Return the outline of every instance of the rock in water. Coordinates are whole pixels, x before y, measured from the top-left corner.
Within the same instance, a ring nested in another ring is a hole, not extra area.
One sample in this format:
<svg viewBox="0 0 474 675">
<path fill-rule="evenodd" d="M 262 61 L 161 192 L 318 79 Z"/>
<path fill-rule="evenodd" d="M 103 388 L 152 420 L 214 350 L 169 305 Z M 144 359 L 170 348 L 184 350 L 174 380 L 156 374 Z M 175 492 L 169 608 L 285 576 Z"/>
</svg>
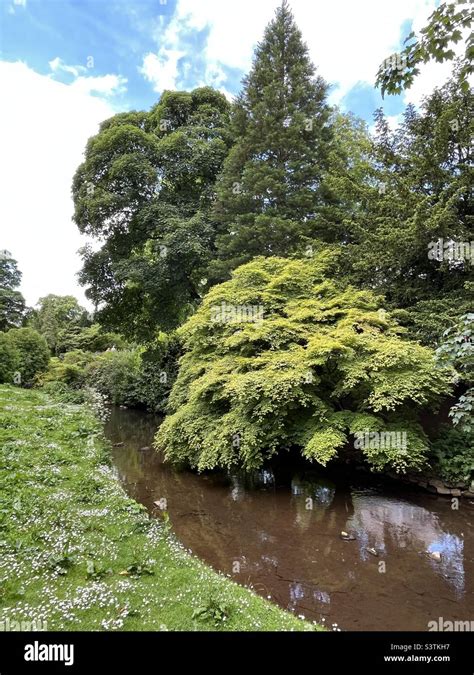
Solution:
<svg viewBox="0 0 474 675">
<path fill-rule="evenodd" d="M 441 553 L 437 551 L 432 551 L 434 552 L 428 552 L 428 556 L 433 560 L 438 562 L 441 561 Z"/>
</svg>

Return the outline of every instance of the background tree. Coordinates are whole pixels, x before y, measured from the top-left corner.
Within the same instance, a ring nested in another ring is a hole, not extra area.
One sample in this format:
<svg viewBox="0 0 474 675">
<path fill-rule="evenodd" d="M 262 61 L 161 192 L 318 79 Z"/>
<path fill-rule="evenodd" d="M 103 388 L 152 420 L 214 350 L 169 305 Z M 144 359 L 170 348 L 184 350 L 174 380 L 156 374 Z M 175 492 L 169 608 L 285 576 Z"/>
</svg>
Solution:
<svg viewBox="0 0 474 675">
<path fill-rule="evenodd" d="M 419 72 L 419 65 L 434 60 L 441 62 L 448 60 L 452 60 L 455 56 L 452 46 L 462 40 L 465 32 L 465 51 L 460 70 L 460 85 L 463 92 L 467 94 L 469 90 L 469 76 L 474 70 L 473 64 L 474 50 L 473 34 L 468 32 L 473 20 L 474 12 L 470 0 L 456 0 L 456 2 L 444 2 L 435 10 L 429 18 L 428 23 L 422 30 L 419 39 L 412 31 L 405 41 L 406 47 L 399 53 L 385 59 L 379 68 L 377 75 L 376 85 L 381 88 L 382 93 L 397 94 L 406 88 L 410 88 L 416 76 Z"/>
<path fill-rule="evenodd" d="M 23 296 L 17 289 L 21 282 L 22 275 L 17 266 L 17 262 L 13 259 L 9 251 L 4 250 L 0 252 L 0 330 L 5 331 L 10 328 L 20 326 L 24 317 L 25 309 L 25 302 Z"/>
<path fill-rule="evenodd" d="M 347 254 L 353 274 L 352 281 L 385 294 L 389 307 L 402 309 L 396 315 L 410 330 L 412 336 L 428 344 L 436 344 L 446 328 L 453 324 L 461 313 L 468 311 L 470 304 L 468 285 L 473 278 L 474 260 L 471 242 L 473 221 L 472 182 L 473 178 L 471 137 L 474 131 L 472 97 L 462 90 L 459 73 L 455 72 L 449 81 L 426 98 L 418 113 L 413 106 L 407 106 L 401 126 L 392 132 L 381 110 L 376 113 L 376 134 L 372 149 L 373 177 L 367 182 L 358 182 L 356 188 L 362 208 L 354 210 L 348 226 L 351 233 Z"/>
<path fill-rule="evenodd" d="M 58 331 L 58 339 L 56 353 L 61 354 L 65 352 L 79 350 L 87 352 L 101 352 L 114 347 L 117 349 L 125 349 L 127 346 L 127 342 L 120 334 L 104 331 L 97 322 L 89 326 L 83 326 L 73 323 Z"/>
<path fill-rule="evenodd" d="M 233 116 L 233 131 L 237 141 L 229 154 L 218 184 L 218 197 L 214 213 L 220 232 L 217 242 L 218 261 L 211 266 L 213 278 L 224 278 L 231 269 L 257 255 L 281 255 L 296 250 L 304 237 L 314 236 L 317 231 L 317 212 L 322 202 L 321 187 L 322 174 L 326 165 L 331 133 L 329 122 L 330 110 L 326 103 L 327 86 L 323 79 L 315 76 L 315 70 L 287 2 L 284 0 L 256 49 L 252 70 L 245 79 L 243 91 L 237 100 Z"/>
<path fill-rule="evenodd" d="M 73 185 L 75 220 L 81 232 L 102 239 L 104 243 L 98 252 L 86 247 L 83 251 L 84 265 L 80 280 L 88 286 L 87 295 L 99 307 L 98 318 L 105 327 L 115 329 L 134 339 L 147 340 L 153 338 L 158 326 L 167 329 L 180 323 L 200 299 L 207 265 L 211 256 L 215 233 L 209 218 L 215 180 L 232 141 L 228 129 L 229 104 L 223 95 L 209 88 L 200 88 L 190 92 L 165 92 L 149 113 L 125 113 L 117 115 L 102 124 L 99 133 L 88 142 L 85 160 L 76 173 Z"/>
<path fill-rule="evenodd" d="M 52 294 L 39 299 L 37 307 L 30 313 L 29 321 L 30 325 L 42 335 L 44 336 L 49 348 L 54 355 L 64 351 L 61 344 L 64 331 L 72 327 L 83 328 L 91 323 L 87 310 L 80 306 L 76 298 L 72 296 L 59 296 Z"/>
</svg>

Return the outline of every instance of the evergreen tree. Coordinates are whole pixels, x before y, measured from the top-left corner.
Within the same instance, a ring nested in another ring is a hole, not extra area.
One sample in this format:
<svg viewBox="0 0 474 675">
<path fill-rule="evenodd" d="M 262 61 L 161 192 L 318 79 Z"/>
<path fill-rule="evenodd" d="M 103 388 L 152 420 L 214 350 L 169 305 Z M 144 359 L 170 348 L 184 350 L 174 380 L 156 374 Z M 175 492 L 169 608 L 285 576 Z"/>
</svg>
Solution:
<svg viewBox="0 0 474 675">
<path fill-rule="evenodd" d="M 381 110 L 376 112 L 376 133 L 372 150 L 373 177 L 369 184 L 359 181 L 357 187 L 362 208 L 354 212 L 350 225 L 351 235 L 347 249 L 349 269 L 353 272 L 352 281 L 357 285 L 372 288 L 384 294 L 390 308 L 401 308 L 396 317 L 410 329 L 411 335 L 427 344 L 437 344 L 444 330 L 455 323 L 457 317 L 467 312 L 472 304 L 473 255 L 472 234 L 472 136 L 473 132 L 472 95 L 464 93 L 458 67 L 452 78 L 424 100 L 419 112 L 412 106 L 407 106 L 402 123 L 397 130 L 391 131 Z"/>
<path fill-rule="evenodd" d="M 229 270 L 257 255 L 265 256 L 287 254 L 300 246 L 303 239 L 317 235 L 317 214 L 322 201 L 321 188 L 322 175 L 327 164 L 331 133 L 329 121 L 330 110 L 325 101 L 327 86 L 323 79 L 315 74 L 307 49 L 288 5 L 284 0 L 265 32 L 263 40 L 257 47 L 252 69 L 236 102 L 233 118 L 234 133 L 237 140 L 226 161 L 218 185 L 218 197 L 214 212 L 220 232 L 217 242 L 218 259 L 213 268 L 216 278 L 226 276 Z"/>
</svg>

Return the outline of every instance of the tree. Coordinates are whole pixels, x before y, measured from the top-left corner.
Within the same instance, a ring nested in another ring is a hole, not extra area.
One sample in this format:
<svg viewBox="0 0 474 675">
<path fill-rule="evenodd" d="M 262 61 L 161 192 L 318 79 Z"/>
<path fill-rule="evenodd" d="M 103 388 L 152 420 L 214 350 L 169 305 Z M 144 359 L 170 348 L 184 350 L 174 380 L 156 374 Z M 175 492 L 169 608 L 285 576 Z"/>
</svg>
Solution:
<svg viewBox="0 0 474 675">
<path fill-rule="evenodd" d="M 9 251 L 4 250 L 0 252 L 0 330 L 5 331 L 10 328 L 19 326 L 22 322 L 25 310 L 25 302 L 21 293 L 15 289 L 20 285 L 22 275 L 17 266 L 17 262 L 12 258 Z"/>
<path fill-rule="evenodd" d="M 402 124 L 396 131 L 391 131 L 381 110 L 376 112 L 376 134 L 371 153 L 373 176 L 354 185 L 355 200 L 362 206 L 354 210 L 348 222 L 347 271 L 352 270 L 351 280 L 357 285 L 368 287 L 385 294 L 389 308 L 400 308 L 397 316 L 410 330 L 412 336 L 428 344 L 436 345 L 444 331 L 470 306 L 468 284 L 473 279 L 474 247 L 472 241 L 472 147 L 473 121 L 472 98 L 463 92 L 457 69 L 453 77 L 424 100 L 419 112 L 412 106 L 407 106 Z M 345 192 L 342 184 L 340 194 Z"/>
<path fill-rule="evenodd" d="M 456 369 L 460 383 L 467 388 L 458 401 L 451 409 L 450 414 L 454 426 L 458 426 L 463 431 L 470 434 L 474 429 L 474 313 L 468 313 L 460 318 L 455 326 L 445 331 L 443 342 L 436 352 L 439 363 L 442 367 L 448 365 Z"/>
<path fill-rule="evenodd" d="M 231 269 L 257 255 L 285 255 L 299 247 L 303 239 L 315 236 L 318 230 L 317 213 L 322 203 L 321 182 L 327 163 L 331 134 L 329 122 L 330 110 L 326 103 L 327 85 L 321 77 L 317 76 L 286 0 L 284 0 L 266 29 L 263 40 L 257 47 L 251 72 L 244 82 L 243 91 L 237 100 L 233 116 L 233 130 L 236 141 L 227 158 L 218 185 L 214 214 L 220 233 L 217 242 L 218 261 L 211 266 L 211 278 L 223 279 Z"/>
<path fill-rule="evenodd" d="M 156 443 L 169 460 L 203 469 L 241 466 L 247 469 L 258 468 L 269 457 L 289 446 L 297 446 L 305 458 L 324 465 L 349 443 L 351 435 L 370 433 L 405 434 L 406 444 L 364 444 L 363 454 L 368 464 L 378 469 L 387 467 L 400 471 L 423 466 L 429 444 L 416 417 L 423 407 L 435 404 L 438 397 L 449 389 L 445 372 L 434 368 L 434 352 L 404 338 L 403 332 L 389 314 L 382 311 L 381 299 L 369 291 L 361 291 L 337 281 L 339 266 L 335 252 L 327 248 L 310 260 L 290 260 L 276 257 L 258 258 L 234 271 L 232 279 L 211 289 L 198 310 L 178 332 L 185 349 L 178 377 L 171 393 L 168 416 L 157 434 Z"/>
<path fill-rule="evenodd" d="M 16 366 L 19 374 L 19 379 L 18 384 L 32 384 L 36 376 L 47 369 L 50 357 L 48 346 L 45 338 L 32 328 L 21 328 L 17 329 L 11 329 L 7 334 L 18 354 L 18 361 Z"/>
<path fill-rule="evenodd" d="M 230 105 L 222 94 L 206 87 L 189 92 L 165 92 L 149 113 L 122 113 L 104 122 L 98 134 L 88 141 L 84 162 L 77 170 L 73 184 L 75 219 L 80 231 L 104 241 L 101 249 L 83 248 L 84 265 L 80 281 L 88 287 L 87 294 L 99 309 L 98 318 L 105 327 L 124 333 L 129 338 L 144 340 L 153 339 L 158 326 L 167 329 L 179 324 L 200 300 L 215 236 L 209 216 L 215 181 L 231 143 L 228 122 Z"/>
<path fill-rule="evenodd" d="M 421 30 L 421 37 L 417 39 L 415 33 L 411 32 L 405 41 L 406 46 L 401 52 L 386 59 L 380 66 L 377 74 L 376 85 L 380 87 L 383 95 L 387 92 L 391 94 L 399 94 L 405 88 L 410 88 L 416 76 L 419 72 L 419 65 L 434 60 L 441 62 L 454 59 L 455 55 L 452 46 L 463 39 L 463 30 L 466 34 L 465 45 L 465 51 L 460 70 L 460 82 L 463 93 L 469 94 L 469 75 L 474 72 L 474 68 L 472 64 L 474 53 L 473 33 L 466 33 L 473 21 L 474 11 L 469 5 L 471 0 L 458 0 L 450 3 L 444 2 L 435 10 L 429 18 L 427 26 Z"/>
<path fill-rule="evenodd" d="M 89 326 L 82 326 L 75 324 L 71 324 L 62 329 L 58 333 L 58 341 L 56 353 L 61 354 L 71 351 L 101 352 L 113 347 L 119 349 L 126 348 L 127 344 L 123 337 L 117 333 L 105 332 L 99 324 L 95 323 Z"/>
<path fill-rule="evenodd" d="M 90 322 L 87 311 L 80 306 L 76 298 L 72 296 L 59 296 L 51 294 L 38 300 L 37 307 L 31 314 L 29 321 L 30 325 L 45 337 L 49 348 L 53 354 L 57 354 L 63 351 L 61 343 L 61 336 L 65 330 L 71 327 L 86 327 Z"/>
<path fill-rule="evenodd" d="M 2 332 L 0 335 L 0 383 L 14 383 L 19 364 L 19 354 L 9 334 Z"/>
</svg>

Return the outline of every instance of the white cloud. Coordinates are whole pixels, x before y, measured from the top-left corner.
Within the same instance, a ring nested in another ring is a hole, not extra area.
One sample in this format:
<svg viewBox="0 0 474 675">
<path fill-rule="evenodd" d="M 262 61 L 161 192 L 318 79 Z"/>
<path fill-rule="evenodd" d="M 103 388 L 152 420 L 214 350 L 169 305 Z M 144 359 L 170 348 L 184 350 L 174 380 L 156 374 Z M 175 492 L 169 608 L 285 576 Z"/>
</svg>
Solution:
<svg viewBox="0 0 474 675">
<path fill-rule="evenodd" d="M 73 174 L 81 161 L 87 139 L 98 131 L 98 123 L 116 113 L 109 102 L 90 94 L 91 88 L 78 84 L 67 85 L 37 73 L 21 62 L 0 62 L 0 84 L 3 101 L 0 110 L 0 127 L 3 131 L 0 170 L 2 197 L 0 201 L 0 220 L 2 227 L 1 248 L 7 248 L 18 261 L 23 274 L 21 289 L 30 305 L 34 304 L 40 297 L 49 293 L 76 295 L 84 303 L 84 297 L 75 277 L 82 264 L 76 250 L 86 242 L 71 221 L 73 206 L 70 192 Z M 111 84 L 98 83 L 95 77 L 97 90 L 110 91 Z"/>
<path fill-rule="evenodd" d="M 436 6 L 436 0 L 398 0 L 391 2 L 376 0 L 335 0 L 331 2 L 324 0 L 291 0 L 290 4 L 319 73 L 330 83 L 336 85 L 330 97 L 330 103 L 337 103 L 358 83 L 374 85 L 377 70 L 382 60 L 399 49 L 401 29 L 406 21 L 411 20 L 416 31 L 423 27 Z M 178 0 L 175 14 L 164 33 L 160 22 L 155 36 L 160 45 L 157 55 L 150 53 L 145 56 L 142 72 L 154 85 L 155 92 L 179 84 L 176 53 L 181 54 L 182 39 L 189 31 L 208 29 L 209 35 L 203 55 L 208 65 L 203 83 L 225 89 L 226 83 L 225 76 L 216 79 L 215 73 L 222 73 L 221 66 L 226 65 L 246 72 L 250 69 L 253 51 L 281 0 L 241 0 L 231 3 L 220 0 Z M 429 93 L 435 85 L 445 80 L 450 71 L 449 64 L 430 64 L 425 65 L 415 84 L 406 94 L 406 102 L 412 101 L 418 104 L 423 96 Z"/>
<path fill-rule="evenodd" d="M 69 65 L 65 63 L 58 57 L 48 63 L 54 76 L 63 73 L 67 73 L 75 78 L 70 86 L 84 94 L 97 93 L 106 97 L 124 93 L 126 90 L 127 79 L 119 75 L 111 74 L 101 76 L 83 75 L 89 71 L 87 67 L 80 65 Z"/>
<path fill-rule="evenodd" d="M 64 72 L 71 74 L 75 77 L 79 77 L 80 73 L 84 73 L 87 69 L 83 66 L 78 65 L 76 66 L 71 66 L 66 64 L 58 57 L 57 57 L 48 63 L 53 73 L 57 73 Z"/>
<path fill-rule="evenodd" d="M 21 7 L 26 9 L 27 1 L 28 0 L 12 0 L 12 4 L 9 5 L 7 10 L 10 15 L 14 15 L 15 13 L 15 7 Z"/>
<path fill-rule="evenodd" d="M 181 57 L 185 55 L 185 52 L 175 49 L 167 49 L 164 47 L 159 50 L 158 54 L 149 53 L 144 57 L 142 66 L 138 69 L 153 86 L 153 90 L 157 92 L 161 92 L 167 89 L 177 89 L 178 66 L 178 62 Z"/>
<path fill-rule="evenodd" d="M 97 93 L 107 97 L 123 93 L 126 91 L 126 87 L 127 79 L 115 74 L 107 74 L 109 75 L 90 77 L 78 77 L 70 86 L 75 90 L 85 94 Z"/>
</svg>

